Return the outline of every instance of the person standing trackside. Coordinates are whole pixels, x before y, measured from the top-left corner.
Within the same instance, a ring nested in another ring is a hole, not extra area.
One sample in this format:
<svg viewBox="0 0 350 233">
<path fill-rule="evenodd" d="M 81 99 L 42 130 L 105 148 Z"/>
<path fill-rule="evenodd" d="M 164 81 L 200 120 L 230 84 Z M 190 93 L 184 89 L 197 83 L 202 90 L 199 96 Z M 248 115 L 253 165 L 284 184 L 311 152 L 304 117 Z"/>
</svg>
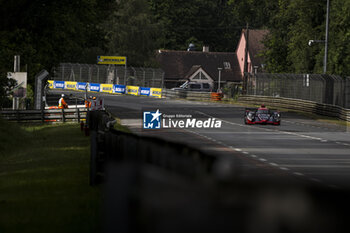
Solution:
<svg viewBox="0 0 350 233">
<path fill-rule="evenodd" d="M 65 108 L 64 109 L 68 108 L 68 106 L 64 99 L 64 96 L 66 95 L 62 94 L 60 99 L 59 100 L 59 108 L 61 109 Z"/>
</svg>

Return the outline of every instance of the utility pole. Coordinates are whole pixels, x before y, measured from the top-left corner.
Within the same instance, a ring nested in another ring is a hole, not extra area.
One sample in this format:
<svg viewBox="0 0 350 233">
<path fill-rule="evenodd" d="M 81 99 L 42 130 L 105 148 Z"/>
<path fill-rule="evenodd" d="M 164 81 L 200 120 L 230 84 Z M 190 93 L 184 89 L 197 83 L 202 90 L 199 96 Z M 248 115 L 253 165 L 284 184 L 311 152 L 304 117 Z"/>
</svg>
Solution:
<svg viewBox="0 0 350 233">
<path fill-rule="evenodd" d="M 222 68 L 218 68 L 219 75 L 218 78 L 218 87 L 217 92 L 221 92 L 221 84 L 220 86 L 221 80 L 221 74 Z"/>
</svg>

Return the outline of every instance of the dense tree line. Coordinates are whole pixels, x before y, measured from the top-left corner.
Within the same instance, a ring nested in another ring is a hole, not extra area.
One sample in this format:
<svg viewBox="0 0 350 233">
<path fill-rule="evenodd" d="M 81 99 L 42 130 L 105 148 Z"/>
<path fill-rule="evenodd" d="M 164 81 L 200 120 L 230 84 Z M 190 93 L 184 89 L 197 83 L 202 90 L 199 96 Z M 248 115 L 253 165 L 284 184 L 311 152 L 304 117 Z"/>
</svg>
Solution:
<svg viewBox="0 0 350 233">
<path fill-rule="evenodd" d="M 269 25 L 270 35 L 266 41 L 266 49 L 265 54 L 267 58 L 268 71 L 273 72 L 306 73 L 323 73 L 324 43 L 319 43 L 312 46 L 308 46 L 308 40 L 325 40 L 326 8 L 326 0 L 319 1 L 313 0 L 285 0 L 279 1 L 274 14 L 271 16 Z M 327 73 L 350 76 L 350 1 L 330 0 L 329 32 L 328 55 L 328 66 Z"/>
<path fill-rule="evenodd" d="M 33 84 L 35 74 L 44 68 L 49 70 L 60 62 L 96 63 L 96 55 L 126 55 L 131 66 L 156 66 L 154 59 L 154 51 L 161 49 L 185 50 L 189 43 L 194 43 L 199 50 L 204 44 L 210 46 L 210 51 L 235 51 L 241 31 L 248 24 L 251 29 L 267 29 L 271 31 L 265 42 L 266 48 L 264 52 L 268 72 L 306 73 L 322 73 L 324 46 L 321 42 L 310 47 L 307 41 L 311 39 L 324 40 L 325 28 L 326 0 L 281 0 L 277 1 L 261 0 L 103 0 L 24 0 L 12 1 L 0 0 L 0 85 L 6 86 L 5 72 L 13 70 L 13 56 L 17 54 L 21 55 L 22 70 L 29 71 L 29 83 Z M 330 19 L 328 72 L 333 74 L 350 75 L 350 0 L 331 0 Z"/>
</svg>

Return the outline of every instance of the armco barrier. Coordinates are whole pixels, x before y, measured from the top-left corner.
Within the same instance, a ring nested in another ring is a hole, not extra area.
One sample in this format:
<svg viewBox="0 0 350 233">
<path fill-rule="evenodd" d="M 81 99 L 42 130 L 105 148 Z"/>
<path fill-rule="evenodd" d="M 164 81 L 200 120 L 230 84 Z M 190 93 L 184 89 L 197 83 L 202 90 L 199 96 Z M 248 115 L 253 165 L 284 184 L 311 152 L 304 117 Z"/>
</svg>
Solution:
<svg viewBox="0 0 350 233">
<path fill-rule="evenodd" d="M 178 98 L 182 99 L 195 100 L 210 100 L 211 98 L 211 93 L 209 92 L 199 92 L 191 91 L 175 90 L 163 89 L 163 97 L 172 98 L 178 99 Z"/>
<path fill-rule="evenodd" d="M 213 169 L 214 164 L 219 158 L 205 153 L 198 150 L 182 144 L 166 141 L 160 138 L 144 137 L 129 133 L 118 131 L 108 127 L 108 122 L 115 121 L 106 111 L 89 111 L 88 116 L 89 128 L 91 132 L 91 155 L 90 178 L 90 184 L 94 185 L 100 181 L 100 178 L 104 176 L 103 168 L 105 163 L 115 161 L 137 161 L 141 163 L 150 164 L 173 172 L 177 172 L 187 176 L 199 176 L 208 175 Z M 231 162 L 228 159 L 227 163 Z"/>
<path fill-rule="evenodd" d="M 80 82 L 64 81 L 60 81 L 48 80 L 48 87 L 51 89 L 58 89 L 75 90 L 80 91 L 99 92 L 113 94 L 128 94 L 138 96 L 149 96 L 157 98 L 162 98 L 162 88 L 139 87 L 137 86 L 128 86 L 116 84 L 106 84 L 92 83 Z"/>
<path fill-rule="evenodd" d="M 73 108 L 69 109 L 59 109 L 25 110 L 18 110 L 0 111 L 0 117 L 10 121 L 25 122 L 31 122 L 36 121 L 47 122 L 58 121 L 62 122 L 71 121 L 76 121 L 80 122 L 81 120 L 86 118 L 87 110 L 86 108 Z"/>
<path fill-rule="evenodd" d="M 327 104 L 322 104 L 311 101 L 296 99 L 285 98 L 279 97 L 257 96 L 238 96 L 238 102 L 250 104 L 259 105 L 263 103 L 268 106 L 284 108 L 294 110 L 302 111 L 304 112 L 317 114 L 325 116 L 334 117 L 346 121 L 350 122 L 350 109 L 345 109 L 341 107 Z"/>
</svg>

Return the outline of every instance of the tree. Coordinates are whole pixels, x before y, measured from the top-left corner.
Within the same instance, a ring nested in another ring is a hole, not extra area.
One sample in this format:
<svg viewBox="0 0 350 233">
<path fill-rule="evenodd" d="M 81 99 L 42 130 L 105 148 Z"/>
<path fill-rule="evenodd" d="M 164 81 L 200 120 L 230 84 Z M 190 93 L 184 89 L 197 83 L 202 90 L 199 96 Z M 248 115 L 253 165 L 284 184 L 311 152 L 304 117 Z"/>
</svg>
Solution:
<svg viewBox="0 0 350 233">
<path fill-rule="evenodd" d="M 330 21 L 329 44 L 328 67 L 328 73 L 331 73 L 350 76 L 350 2 L 348 1 L 332 0 L 330 8 Z"/>
<path fill-rule="evenodd" d="M 142 66 L 149 62 L 154 50 L 157 48 L 156 43 L 157 39 L 158 27 L 150 13 L 148 4 L 146 0 L 122 0 L 115 3 L 113 7 L 113 12 L 103 26 L 105 31 L 107 46 L 107 53 L 110 55 L 118 55 L 127 56 L 128 60 L 128 64 L 136 66 Z"/>
</svg>

